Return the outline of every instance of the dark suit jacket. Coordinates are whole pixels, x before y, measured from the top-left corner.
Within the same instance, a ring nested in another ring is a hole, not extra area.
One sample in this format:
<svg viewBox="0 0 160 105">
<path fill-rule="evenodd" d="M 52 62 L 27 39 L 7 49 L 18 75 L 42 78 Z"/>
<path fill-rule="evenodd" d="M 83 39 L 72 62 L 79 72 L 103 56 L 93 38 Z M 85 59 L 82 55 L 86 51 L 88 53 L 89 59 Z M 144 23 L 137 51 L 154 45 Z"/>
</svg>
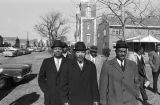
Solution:
<svg viewBox="0 0 160 105">
<path fill-rule="evenodd" d="M 99 102 L 99 96 L 97 80 L 97 76 L 95 64 L 90 61 L 85 59 L 84 62 L 83 69 L 81 70 L 76 60 L 75 59 L 71 60 L 67 63 L 66 62 L 67 68 L 64 68 L 64 70 L 62 70 L 61 75 L 62 76 L 60 84 L 61 84 L 61 94 L 63 103 L 68 102 L 69 100 L 70 105 L 93 105 L 93 102 Z"/>
<path fill-rule="evenodd" d="M 64 62 L 67 60 L 64 58 L 62 58 L 62 60 L 60 68 L 58 72 L 57 71 L 54 60 L 54 57 L 49 58 L 45 59 L 44 60 L 41 66 L 39 74 L 38 81 L 40 88 L 44 93 L 44 104 L 47 105 L 60 105 L 62 104 L 60 99 L 59 90 L 59 80 L 60 74 L 62 70 L 63 69 L 61 69 L 64 64 Z"/>
</svg>

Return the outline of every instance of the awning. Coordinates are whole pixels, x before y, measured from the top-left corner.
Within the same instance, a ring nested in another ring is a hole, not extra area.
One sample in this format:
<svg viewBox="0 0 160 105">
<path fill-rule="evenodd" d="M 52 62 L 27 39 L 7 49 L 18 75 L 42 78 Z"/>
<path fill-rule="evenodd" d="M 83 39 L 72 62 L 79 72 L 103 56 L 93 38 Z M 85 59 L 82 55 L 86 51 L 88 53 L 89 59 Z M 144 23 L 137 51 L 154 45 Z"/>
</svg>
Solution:
<svg viewBox="0 0 160 105">
<path fill-rule="evenodd" d="M 127 42 L 151 42 L 156 43 L 160 42 L 160 40 L 159 40 L 156 38 L 150 35 L 143 37 L 139 36 L 126 39 Z"/>
<path fill-rule="evenodd" d="M 149 35 L 145 37 L 140 40 L 140 42 L 158 42 L 156 43 L 160 42 L 159 40 L 154 37 L 150 35 Z"/>
</svg>

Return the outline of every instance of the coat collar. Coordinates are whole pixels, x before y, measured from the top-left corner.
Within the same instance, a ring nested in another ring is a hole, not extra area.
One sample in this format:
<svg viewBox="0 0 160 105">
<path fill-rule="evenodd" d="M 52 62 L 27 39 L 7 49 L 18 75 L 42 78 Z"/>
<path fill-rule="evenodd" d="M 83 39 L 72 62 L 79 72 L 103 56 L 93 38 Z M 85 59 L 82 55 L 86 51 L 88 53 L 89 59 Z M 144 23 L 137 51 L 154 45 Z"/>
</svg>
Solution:
<svg viewBox="0 0 160 105">
<path fill-rule="evenodd" d="M 73 67 L 77 70 L 81 72 L 84 72 L 86 70 L 88 63 L 86 59 L 84 59 L 84 62 L 82 70 L 80 68 L 76 59 L 73 59 L 72 62 Z"/>
<path fill-rule="evenodd" d="M 61 65 L 60 66 L 59 71 L 57 69 L 55 65 L 54 57 L 52 57 L 51 60 L 51 65 L 55 66 L 51 68 L 53 68 L 58 72 L 61 72 L 61 68 L 63 64 L 66 60 L 66 58 L 62 57 Z"/>
<path fill-rule="evenodd" d="M 122 70 L 122 69 L 117 61 L 117 60 L 116 56 L 114 59 L 112 59 L 110 64 L 112 65 L 121 73 L 124 73 L 128 68 L 128 61 L 129 60 L 125 59 L 125 65 L 124 63 L 125 68 L 124 72 Z"/>
</svg>

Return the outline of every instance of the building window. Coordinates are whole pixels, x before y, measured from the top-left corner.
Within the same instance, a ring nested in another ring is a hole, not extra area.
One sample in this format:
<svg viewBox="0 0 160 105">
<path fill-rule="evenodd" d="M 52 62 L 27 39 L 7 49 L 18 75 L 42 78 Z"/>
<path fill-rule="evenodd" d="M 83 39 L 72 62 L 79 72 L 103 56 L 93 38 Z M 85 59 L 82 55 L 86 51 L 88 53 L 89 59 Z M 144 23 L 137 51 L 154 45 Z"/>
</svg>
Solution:
<svg viewBox="0 0 160 105">
<path fill-rule="evenodd" d="M 86 15 L 89 19 L 91 16 L 91 7 L 87 7 L 86 10 Z"/>
<path fill-rule="evenodd" d="M 86 36 L 87 40 L 87 44 L 90 43 L 90 34 L 87 34 Z"/>
<path fill-rule="evenodd" d="M 90 28 L 90 23 L 88 21 L 87 26 L 87 30 L 91 29 Z"/>
<path fill-rule="evenodd" d="M 115 32 L 115 29 L 112 29 L 112 33 L 114 36 Z"/>
<path fill-rule="evenodd" d="M 105 28 L 103 32 L 104 36 L 106 36 L 106 32 Z"/>
<path fill-rule="evenodd" d="M 98 39 L 100 37 L 100 33 L 98 33 L 97 36 Z"/>
<path fill-rule="evenodd" d="M 120 34 L 119 33 L 119 29 L 116 29 L 116 35 Z"/>
</svg>

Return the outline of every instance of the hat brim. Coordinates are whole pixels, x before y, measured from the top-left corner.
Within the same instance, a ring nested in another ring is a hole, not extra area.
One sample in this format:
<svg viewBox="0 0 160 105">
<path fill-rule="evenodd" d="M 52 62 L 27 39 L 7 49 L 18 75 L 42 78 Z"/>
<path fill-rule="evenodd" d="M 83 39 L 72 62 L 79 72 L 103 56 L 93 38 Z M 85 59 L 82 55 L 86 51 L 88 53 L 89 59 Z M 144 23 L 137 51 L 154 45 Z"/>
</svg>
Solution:
<svg viewBox="0 0 160 105">
<path fill-rule="evenodd" d="M 59 47 L 64 48 L 64 46 L 51 46 L 52 49 L 56 47 Z"/>
<path fill-rule="evenodd" d="M 75 51 L 85 51 L 89 49 L 87 49 L 72 49 Z"/>
<path fill-rule="evenodd" d="M 112 46 L 115 48 L 129 48 L 126 46 Z"/>
<path fill-rule="evenodd" d="M 97 50 L 91 50 L 90 48 L 90 52 L 97 52 Z"/>
</svg>

